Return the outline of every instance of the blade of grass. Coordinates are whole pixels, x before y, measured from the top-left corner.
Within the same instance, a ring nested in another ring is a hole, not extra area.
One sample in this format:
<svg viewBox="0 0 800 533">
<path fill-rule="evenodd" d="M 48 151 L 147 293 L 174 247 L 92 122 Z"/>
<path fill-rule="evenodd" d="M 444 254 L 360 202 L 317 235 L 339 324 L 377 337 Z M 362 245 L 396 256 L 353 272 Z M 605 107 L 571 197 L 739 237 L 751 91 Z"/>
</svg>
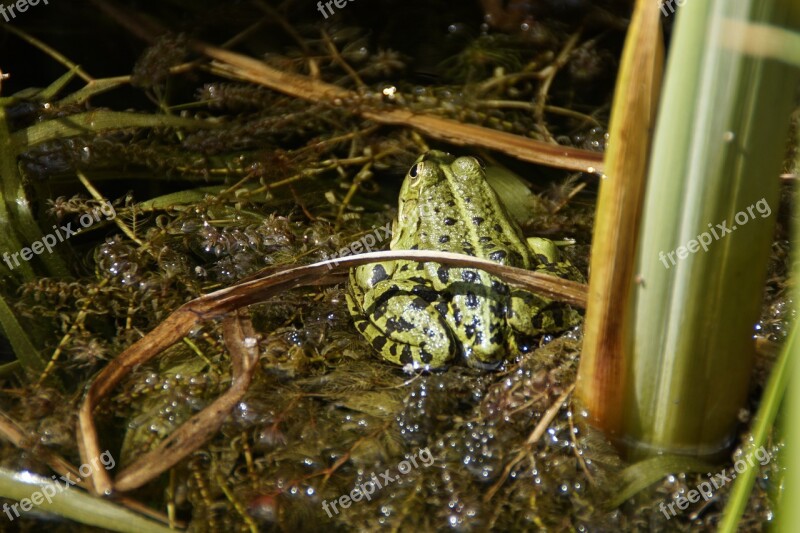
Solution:
<svg viewBox="0 0 800 533">
<path fill-rule="evenodd" d="M 9 131 L 5 107 L 0 106 L 0 197 L 4 206 L 0 207 L 0 221 L 8 230 L 0 242 L 0 251 L 12 254 L 21 250 L 23 246 L 19 238 L 14 236 L 15 231 L 28 244 L 42 239 L 43 235 L 33 215 L 17 165 L 19 151 Z M 69 272 L 66 262 L 57 254 L 49 253 L 38 256 L 51 276 L 66 277 Z M 26 280 L 33 279 L 33 269 L 26 260 L 14 269 Z"/>
<path fill-rule="evenodd" d="M 81 490 L 65 486 L 60 482 L 28 472 L 16 472 L 0 467 L 0 497 L 22 500 L 27 499 L 29 505 L 34 494 L 38 494 L 40 502 L 35 508 L 84 524 L 112 531 L 127 533 L 167 533 L 175 531 L 117 505 L 112 502 L 91 496 Z M 45 494 L 51 494 L 49 498 L 45 498 Z"/>
<path fill-rule="evenodd" d="M 796 343 L 787 344 L 786 349 L 791 360 L 792 368 L 792 387 L 788 389 L 787 402 L 783 414 L 781 424 L 786 439 L 785 452 L 785 464 L 786 470 L 784 486 L 779 502 L 779 511 L 776 530 L 780 532 L 793 533 L 800 522 L 800 507 L 797 503 L 800 492 L 800 426 L 797 422 L 800 417 L 800 365 L 796 364 L 800 357 L 800 345 Z M 800 286 L 797 282 L 800 277 L 800 249 L 797 245 L 800 234 L 800 217 L 795 209 L 793 215 L 793 269 L 792 276 L 795 281 L 793 292 L 794 302 L 800 302 Z M 794 169 L 800 169 L 800 150 L 797 150 L 794 165 Z M 795 139 L 796 147 L 800 147 L 800 130 L 797 130 Z M 798 197 L 797 181 L 794 181 L 794 198 Z"/>
<path fill-rule="evenodd" d="M 752 458 L 757 450 L 764 446 L 771 435 L 780 406 L 784 398 L 791 373 L 794 353 L 798 348 L 797 341 L 798 324 L 794 328 L 771 373 L 762 397 L 760 406 L 751 430 L 751 438 L 747 441 L 743 458 L 750 464 L 754 464 Z M 719 533 L 733 533 L 737 531 L 737 527 L 748 501 L 756 476 L 759 472 L 758 466 L 752 466 L 737 475 L 718 530 Z"/>
<path fill-rule="evenodd" d="M 0 294 L 0 328 L 10 343 L 17 359 L 25 368 L 36 373 L 40 373 L 45 368 L 45 362 L 38 350 L 35 348 L 25 332 L 25 329 L 20 325 L 12 311 Z"/>
<path fill-rule="evenodd" d="M 39 123 L 14 133 L 11 137 L 15 147 L 28 149 L 42 143 L 67 137 L 100 132 L 111 129 L 159 127 L 190 128 L 213 128 L 218 126 L 215 122 L 165 115 L 143 114 L 102 110 L 97 110 L 58 118 Z"/>
</svg>

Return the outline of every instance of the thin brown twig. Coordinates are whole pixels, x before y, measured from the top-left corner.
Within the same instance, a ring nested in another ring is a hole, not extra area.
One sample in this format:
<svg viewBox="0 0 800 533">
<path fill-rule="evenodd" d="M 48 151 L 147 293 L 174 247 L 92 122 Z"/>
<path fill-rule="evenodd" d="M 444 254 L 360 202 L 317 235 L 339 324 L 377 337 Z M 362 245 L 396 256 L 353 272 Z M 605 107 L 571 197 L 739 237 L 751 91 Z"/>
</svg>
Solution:
<svg viewBox="0 0 800 533">
<path fill-rule="evenodd" d="M 326 45 L 332 56 L 333 60 L 343 68 L 353 80 L 359 89 L 363 89 L 365 85 L 363 81 L 356 71 L 346 62 L 339 52 L 329 35 L 323 28 L 322 32 L 323 38 Z"/>
<path fill-rule="evenodd" d="M 484 497 L 484 501 L 489 502 L 496 493 L 505 482 L 513 468 L 523 460 L 530 452 L 532 445 L 539 441 L 562 406 L 575 387 L 574 383 L 565 391 L 558 398 L 545 412 L 519 452 L 516 457 L 507 464 L 497 481 L 487 492 Z"/>
<path fill-rule="evenodd" d="M 88 83 L 93 82 L 93 78 L 78 65 L 59 52 L 42 41 L 25 32 L 25 31 L 15 27 L 11 24 L 4 24 L 4 29 L 19 37 L 33 46 L 39 49 L 69 69 L 74 71 L 81 78 Z"/>
<path fill-rule="evenodd" d="M 551 85 L 557 74 L 567 63 L 571 54 L 575 47 L 582 32 L 582 29 L 578 29 L 567 41 L 557 57 L 550 65 L 542 71 L 546 73 L 539 88 L 535 101 L 534 118 L 541 130 L 549 141 L 553 143 L 556 142 L 549 131 L 544 121 L 544 111 L 548 93 Z"/>
</svg>

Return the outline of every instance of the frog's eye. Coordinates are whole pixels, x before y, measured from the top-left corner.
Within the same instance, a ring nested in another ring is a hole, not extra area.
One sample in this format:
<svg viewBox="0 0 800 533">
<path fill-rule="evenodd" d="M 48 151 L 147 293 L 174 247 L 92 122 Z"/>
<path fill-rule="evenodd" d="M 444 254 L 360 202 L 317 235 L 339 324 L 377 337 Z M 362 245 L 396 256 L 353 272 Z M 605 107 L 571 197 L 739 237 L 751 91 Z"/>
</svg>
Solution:
<svg viewBox="0 0 800 533">
<path fill-rule="evenodd" d="M 414 164 L 409 171 L 408 175 L 412 180 L 413 183 L 417 182 L 421 176 L 422 170 L 423 170 L 421 162 Z"/>
</svg>

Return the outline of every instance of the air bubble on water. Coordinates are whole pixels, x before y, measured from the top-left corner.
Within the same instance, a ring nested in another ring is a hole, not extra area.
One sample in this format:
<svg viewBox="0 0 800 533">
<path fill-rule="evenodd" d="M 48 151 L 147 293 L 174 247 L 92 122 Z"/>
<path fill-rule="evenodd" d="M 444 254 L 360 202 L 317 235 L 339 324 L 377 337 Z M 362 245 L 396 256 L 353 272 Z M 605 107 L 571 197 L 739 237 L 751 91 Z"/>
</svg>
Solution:
<svg viewBox="0 0 800 533">
<path fill-rule="evenodd" d="M 83 146 L 80 150 L 80 157 L 81 161 L 85 163 L 89 163 L 92 155 L 91 150 L 89 146 Z"/>
<path fill-rule="evenodd" d="M 397 91 L 397 87 L 389 85 L 391 86 L 386 86 L 382 89 L 382 93 L 387 99 L 392 100 L 394 99 Z"/>
</svg>

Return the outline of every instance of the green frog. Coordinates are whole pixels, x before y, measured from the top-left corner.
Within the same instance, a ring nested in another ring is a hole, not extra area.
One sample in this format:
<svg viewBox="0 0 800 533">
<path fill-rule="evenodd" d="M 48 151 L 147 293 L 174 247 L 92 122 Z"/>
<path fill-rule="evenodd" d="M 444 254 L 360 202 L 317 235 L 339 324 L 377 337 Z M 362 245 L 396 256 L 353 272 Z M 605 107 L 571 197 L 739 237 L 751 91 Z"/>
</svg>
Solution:
<svg viewBox="0 0 800 533">
<path fill-rule="evenodd" d="M 536 336 L 561 331 L 579 323 L 580 315 L 570 307 L 524 290 L 511 287 L 498 278 L 481 270 L 448 266 L 432 262 L 393 260 L 351 268 L 347 300 L 349 309 L 357 328 L 383 358 L 394 363 L 428 370 L 444 367 L 458 359 L 473 367 L 493 370 Z M 395 250 L 435 250 L 466 254 L 507 265 L 529 269 L 581 282 L 584 278 L 572 264 L 559 260 L 556 247 L 550 240 L 541 238 L 525 239 L 520 228 L 510 217 L 487 181 L 482 163 L 474 157 L 455 157 L 442 151 L 430 151 L 418 158 L 407 174 L 401 189 L 397 216 L 393 223 L 390 249 Z"/>
</svg>

